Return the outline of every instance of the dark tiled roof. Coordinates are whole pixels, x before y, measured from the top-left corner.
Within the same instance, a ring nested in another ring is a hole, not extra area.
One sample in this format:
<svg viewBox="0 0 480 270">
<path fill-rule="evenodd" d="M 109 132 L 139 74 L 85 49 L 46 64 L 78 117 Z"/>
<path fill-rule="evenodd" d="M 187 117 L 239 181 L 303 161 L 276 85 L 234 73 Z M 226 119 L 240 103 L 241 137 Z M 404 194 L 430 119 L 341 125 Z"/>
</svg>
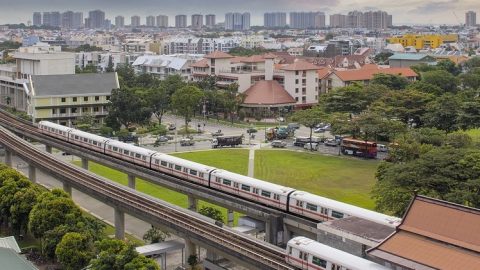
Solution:
<svg viewBox="0 0 480 270">
<path fill-rule="evenodd" d="M 117 81 L 115 73 L 104 73 L 102 74 L 86 74 L 64 75 L 36 75 L 32 76 L 33 87 L 35 92 L 35 96 L 54 96 L 82 94 L 106 94 L 111 93 L 112 89 L 115 89 L 119 87 Z"/>
</svg>

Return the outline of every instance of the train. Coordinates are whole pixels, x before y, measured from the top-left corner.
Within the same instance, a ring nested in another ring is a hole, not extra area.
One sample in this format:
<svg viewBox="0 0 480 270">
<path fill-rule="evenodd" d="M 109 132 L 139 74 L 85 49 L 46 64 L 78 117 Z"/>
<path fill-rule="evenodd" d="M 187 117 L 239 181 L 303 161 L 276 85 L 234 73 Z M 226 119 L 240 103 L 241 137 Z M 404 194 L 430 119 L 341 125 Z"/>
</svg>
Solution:
<svg viewBox="0 0 480 270">
<path fill-rule="evenodd" d="M 333 248 L 323 244 L 314 241 L 305 237 L 294 237 L 287 244 L 285 255 L 285 259 L 287 263 L 301 270 L 355 270 L 386 270 L 391 269 L 376 263 Z"/>
<path fill-rule="evenodd" d="M 326 198 L 303 191 L 271 183 L 210 166 L 190 161 L 162 153 L 96 135 L 47 121 L 39 121 L 38 126 L 40 132 L 58 139 L 95 151 L 144 167 L 170 175 L 214 189 L 218 190 L 287 212 L 298 215 L 317 221 L 322 222 L 353 216 L 395 228 L 400 223 L 401 219 Z"/>
</svg>

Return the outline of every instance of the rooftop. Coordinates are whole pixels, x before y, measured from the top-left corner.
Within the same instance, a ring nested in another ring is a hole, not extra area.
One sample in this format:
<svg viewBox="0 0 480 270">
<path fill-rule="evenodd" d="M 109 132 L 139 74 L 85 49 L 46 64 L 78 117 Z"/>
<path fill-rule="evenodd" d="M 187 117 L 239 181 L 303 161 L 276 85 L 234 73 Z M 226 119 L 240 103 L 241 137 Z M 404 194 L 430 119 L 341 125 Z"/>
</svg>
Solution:
<svg viewBox="0 0 480 270">
<path fill-rule="evenodd" d="M 219 51 L 215 51 L 211 53 L 206 55 L 205 58 L 210 59 L 225 59 L 231 58 L 235 57 L 227 53 Z"/>
<path fill-rule="evenodd" d="M 288 71 L 298 71 L 313 70 L 317 70 L 321 69 L 320 67 L 310 63 L 306 61 L 298 60 L 300 61 L 295 61 L 294 63 L 286 65 L 280 68 L 280 69 Z"/>
<path fill-rule="evenodd" d="M 362 69 L 346 70 L 341 71 L 337 70 L 333 71 L 342 81 L 360 81 L 369 80 L 373 79 L 374 75 L 379 74 L 383 74 L 398 75 L 404 77 L 416 77 L 418 76 L 412 69 L 408 68 L 380 68 L 375 65 L 365 65 Z"/>
<path fill-rule="evenodd" d="M 243 105 L 247 107 L 275 106 L 279 106 L 294 105 L 296 102 L 294 98 L 276 81 L 272 80 L 267 81 L 263 80 L 256 83 L 245 91 L 246 97 Z"/>
<path fill-rule="evenodd" d="M 9 248 L 0 247 L 0 255 L 1 269 L 16 270 L 36 270 L 39 268 L 37 268 L 31 263 L 25 259 L 15 251 Z"/>
<path fill-rule="evenodd" d="M 425 54 L 409 53 L 397 53 L 389 57 L 389 60 L 415 60 L 420 61 L 418 60 L 423 60 L 429 56 Z"/>
</svg>

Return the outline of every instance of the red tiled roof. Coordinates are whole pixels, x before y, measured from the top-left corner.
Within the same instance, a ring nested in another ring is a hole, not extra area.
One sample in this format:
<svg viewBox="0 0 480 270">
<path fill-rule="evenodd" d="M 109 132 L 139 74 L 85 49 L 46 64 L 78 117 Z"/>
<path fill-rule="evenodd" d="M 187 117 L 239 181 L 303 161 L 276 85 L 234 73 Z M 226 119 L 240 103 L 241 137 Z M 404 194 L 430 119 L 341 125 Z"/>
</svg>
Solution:
<svg viewBox="0 0 480 270">
<path fill-rule="evenodd" d="M 361 81 L 374 79 L 373 78 L 375 74 L 382 74 L 399 75 L 403 77 L 416 77 L 418 76 L 412 69 L 408 68 L 378 68 L 378 67 L 374 69 L 370 64 L 367 68 L 358 69 L 354 70 L 347 70 L 341 71 L 335 70 L 334 73 L 343 81 Z"/>
<path fill-rule="evenodd" d="M 246 96 L 244 103 L 244 105 L 256 106 L 267 105 L 294 105 L 296 102 L 294 98 L 276 81 L 272 80 L 267 81 L 263 80 L 256 83 L 244 92 Z"/>
<path fill-rule="evenodd" d="M 329 75 L 332 71 L 328 68 L 322 68 L 317 71 L 319 79 L 322 79 Z"/>
<path fill-rule="evenodd" d="M 300 60 L 290 64 L 286 65 L 281 68 L 282 70 L 293 71 L 314 70 L 316 70 L 320 69 L 320 67 L 305 61 L 301 60 Z"/>
<path fill-rule="evenodd" d="M 208 60 L 206 59 L 202 59 L 190 65 L 192 67 L 207 68 L 209 67 L 208 62 Z"/>
<path fill-rule="evenodd" d="M 215 51 L 211 53 L 204 56 L 204 58 L 211 59 L 223 59 L 231 58 L 235 57 L 227 53 L 219 51 Z"/>
</svg>

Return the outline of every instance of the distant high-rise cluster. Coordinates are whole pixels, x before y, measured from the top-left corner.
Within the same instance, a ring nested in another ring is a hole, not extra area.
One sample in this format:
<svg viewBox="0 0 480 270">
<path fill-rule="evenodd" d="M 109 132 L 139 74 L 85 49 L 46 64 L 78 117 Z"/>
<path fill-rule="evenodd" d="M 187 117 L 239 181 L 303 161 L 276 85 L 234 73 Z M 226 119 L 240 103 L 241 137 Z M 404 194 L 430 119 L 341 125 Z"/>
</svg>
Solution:
<svg viewBox="0 0 480 270">
<path fill-rule="evenodd" d="M 156 26 L 158 27 L 165 28 L 169 26 L 168 16 L 164 15 L 158 15 L 156 18 Z"/>
<path fill-rule="evenodd" d="M 130 26 L 133 27 L 137 27 L 141 26 L 141 20 L 140 16 L 136 15 L 132 16 L 131 17 L 131 21 Z"/>
<path fill-rule="evenodd" d="M 229 13 L 225 14 L 225 30 L 235 30 L 233 31 L 249 30 L 250 28 L 250 13 Z"/>
<path fill-rule="evenodd" d="M 85 21 L 85 26 L 86 28 L 95 29 L 100 29 L 105 27 L 106 26 L 105 13 L 104 11 L 98 10 L 94 10 L 89 12 L 89 16 Z"/>
<path fill-rule="evenodd" d="M 353 11 L 349 12 L 347 15 L 335 14 L 330 16 L 330 26 L 333 27 L 344 28 L 342 27 L 353 28 L 381 29 L 386 29 L 392 26 L 392 15 L 389 15 L 387 12 L 378 10 L 379 11 L 367 11 L 369 12 Z"/>
<path fill-rule="evenodd" d="M 476 12 L 472 11 L 468 11 L 467 13 L 466 11 L 466 17 L 465 24 L 467 27 L 476 26 Z"/>
<path fill-rule="evenodd" d="M 116 16 L 115 19 L 115 26 L 118 28 L 123 28 L 125 25 L 125 20 L 124 16 Z"/>
<path fill-rule="evenodd" d="M 83 13 L 81 12 L 66 11 L 62 13 L 57 11 L 53 11 L 49 12 L 43 12 L 43 14 L 40 12 L 33 12 L 33 26 L 40 26 L 42 25 L 54 27 L 60 27 L 72 29 L 76 29 L 82 27 L 83 23 Z"/>
<path fill-rule="evenodd" d="M 264 16 L 264 26 L 268 28 L 282 28 L 287 26 L 287 22 L 286 17 L 287 17 L 285 12 L 274 12 L 272 13 L 265 13 Z"/>
<path fill-rule="evenodd" d="M 216 16 L 213 14 L 209 14 L 205 16 L 206 20 L 206 21 L 205 25 L 210 28 L 214 27 L 216 24 Z"/>
<path fill-rule="evenodd" d="M 290 15 L 290 27 L 293 28 L 300 29 L 323 28 L 325 27 L 325 14 L 322 12 L 291 12 Z"/>
<path fill-rule="evenodd" d="M 186 28 L 187 26 L 187 15 L 176 15 L 175 18 L 175 27 L 180 28 Z"/>
<path fill-rule="evenodd" d="M 199 29 L 203 28 L 203 15 L 199 14 L 193 14 L 191 17 L 191 27 L 194 29 Z"/>
</svg>

